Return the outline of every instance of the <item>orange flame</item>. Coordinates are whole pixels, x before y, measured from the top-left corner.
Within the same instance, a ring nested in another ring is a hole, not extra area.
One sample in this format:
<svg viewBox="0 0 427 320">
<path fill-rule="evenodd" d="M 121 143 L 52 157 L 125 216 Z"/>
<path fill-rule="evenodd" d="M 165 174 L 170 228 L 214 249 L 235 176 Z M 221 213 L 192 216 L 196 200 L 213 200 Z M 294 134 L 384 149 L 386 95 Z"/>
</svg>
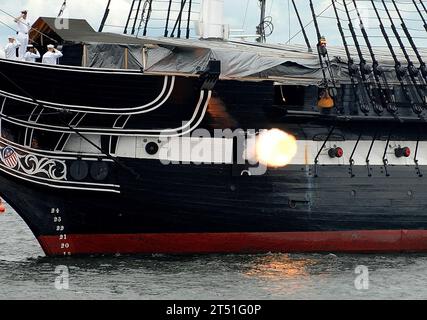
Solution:
<svg viewBox="0 0 427 320">
<path fill-rule="evenodd" d="M 297 141 L 295 137 L 279 129 L 274 129 L 262 132 L 257 139 L 256 150 L 257 159 L 261 164 L 272 167 L 282 167 L 288 165 L 293 159 L 297 153 Z"/>
</svg>

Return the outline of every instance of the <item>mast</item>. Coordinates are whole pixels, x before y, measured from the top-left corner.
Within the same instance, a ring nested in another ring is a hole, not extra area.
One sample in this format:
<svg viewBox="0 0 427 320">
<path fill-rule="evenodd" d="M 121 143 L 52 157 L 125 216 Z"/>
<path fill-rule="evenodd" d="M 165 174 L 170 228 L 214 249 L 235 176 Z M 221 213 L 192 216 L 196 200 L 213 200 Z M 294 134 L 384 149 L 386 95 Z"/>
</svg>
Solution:
<svg viewBox="0 0 427 320">
<path fill-rule="evenodd" d="M 397 113 L 397 109 L 394 97 L 390 92 L 390 88 L 388 84 L 387 80 L 382 69 L 381 68 L 377 59 L 363 22 L 359 9 L 357 5 L 356 0 L 352 0 L 359 20 L 360 26 L 361 31 L 365 42 L 369 51 L 373 63 L 372 65 L 373 71 L 373 75 L 376 83 L 381 93 L 381 98 L 382 102 L 386 107 L 389 112 L 393 114 Z M 382 87 L 381 81 L 380 76 L 385 84 L 385 88 Z M 346 6 L 347 13 L 348 11 Z M 344 4 L 346 5 L 344 0 Z"/>
<path fill-rule="evenodd" d="M 198 25 L 198 34 L 201 38 L 205 39 L 214 38 L 218 39 L 223 39 L 228 37 L 228 27 L 224 23 L 224 0 L 202 0 L 202 4 L 201 8 L 200 19 Z"/>
<path fill-rule="evenodd" d="M 343 0 L 344 7 L 348 18 L 348 26 L 357 52 L 359 57 L 360 62 L 359 66 L 360 68 L 360 72 L 361 76 L 374 107 L 374 109 L 377 114 L 381 114 L 387 105 L 386 101 L 384 101 L 382 93 L 377 97 L 378 93 L 371 89 L 371 83 L 366 76 L 372 74 L 373 70 L 372 66 L 368 65 L 366 60 L 361 49 L 350 14 L 345 0 Z M 381 101 L 381 104 L 376 103 L 377 101 Z"/>
<path fill-rule="evenodd" d="M 257 29 L 257 32 L 259 35 L 260 36 L 258 40 L 259 42 L 264 43 L 266 42 L 265 23 L 266 15 L 266 0 L 259 0 L 260 8 L 260 21 L 259 25 Z"/>
</svg>

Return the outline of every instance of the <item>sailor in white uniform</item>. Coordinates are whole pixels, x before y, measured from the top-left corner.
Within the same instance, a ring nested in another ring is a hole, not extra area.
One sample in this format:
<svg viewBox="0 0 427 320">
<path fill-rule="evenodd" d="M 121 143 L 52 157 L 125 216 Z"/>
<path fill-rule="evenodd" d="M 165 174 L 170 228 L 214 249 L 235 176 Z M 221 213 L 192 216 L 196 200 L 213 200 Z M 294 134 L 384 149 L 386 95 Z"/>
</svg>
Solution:
<svg viewBox="0 0 427 320">
<path fill-rule="evenodd" d="M 4 49 L 5 53 L 5 58 L 8 59 L 13 60 L 17 60 L 17 49 L 21 47 L 21 44 L 16 40 L 14 36 L 9 36 L 8 38 L 9 42 L 8 43 L 5 47 Z"/>
<path fill-rule="evenodd" d="M 27 10 L 23 10 L 22 12 L 21 10 L 21 15 L 15 19 L 16 24 L 17 22 L 17 26 L 18 32 L 17 39 L 21 44 L 19 51 L 18 59 L 20 60 L 24 60 L 24 58 L 29 40 L 29 33 L 31 29 L 31 26 L 27 19 L 28 12 Z"/>
<path fill-rule="evenodd" d="M 54 47 L 54 45 L 51 45 L 51 44 L 47 46 L 48 50 L 43 56 L 42 62 L 43 64 L 56 65 L 58 64 L 58 59 L 64 56 L 63 55 L 63 54 Z"/>
<path fill-rule="evenodd" d="M 41 57 L 40 54 L 36 48 L 32 45 L 28 45 L 27 48 L 28 51 L 25 54 L 24 58 L 26 62 L 36 62 L 36 59 L 38 59 Z"/>
</svg>

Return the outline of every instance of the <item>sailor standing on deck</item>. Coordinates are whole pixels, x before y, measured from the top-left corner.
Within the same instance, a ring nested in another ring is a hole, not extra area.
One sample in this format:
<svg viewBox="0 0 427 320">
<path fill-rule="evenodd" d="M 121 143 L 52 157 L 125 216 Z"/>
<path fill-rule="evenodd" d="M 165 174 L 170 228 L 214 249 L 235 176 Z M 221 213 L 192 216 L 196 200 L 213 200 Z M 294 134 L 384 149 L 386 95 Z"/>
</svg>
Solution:
<svg viewBox="0 0 427 320">
<path fill-rule="evenodd" d="M 31 26 L 30 24 L 27 20 L 28 11 L 27 10 L 23 10 L 22 12 L 21 10 L 21 15 L 15 19 L 16 24 L 17 22 L 17 26 L 18 32 L 17 39 L 21 44 L 20 48 L 19 49 L 18 59 L 20 60 L 24 60 L 24 58 L 29 40 L 29 31 L 31 30 Z"/>
<path fill-rule="evenodd" d="M 43 56 L 42 62 L 43 64 L 56 65 L 58 64 L 58 59 L 64 56 L 63 55 L 63 54 L 54 47 L 55 46 L 51 44 L 47 46 L 48 50 Z"/>
<path fill-rule="evenodd" d="M 8 43 L 5 47 L 4 49 L 5 53 L 5 58 L 8 59 L 13 60 L 17 60 L 17 49 L 21 47 L 21 44 L 16 40 L 14 36 L 9 36 L 8 38 L 9 42 Z"/>
<path fill-rule="evenodd" d="M 32 45 L 28 45 L 27 47 L 27 51 L 25 54 L 24 58 L 26 62 L 36 62 L 36 59 L 38 59 L 41 57 L 40 54 L 36 48 Z"/>
</svg>

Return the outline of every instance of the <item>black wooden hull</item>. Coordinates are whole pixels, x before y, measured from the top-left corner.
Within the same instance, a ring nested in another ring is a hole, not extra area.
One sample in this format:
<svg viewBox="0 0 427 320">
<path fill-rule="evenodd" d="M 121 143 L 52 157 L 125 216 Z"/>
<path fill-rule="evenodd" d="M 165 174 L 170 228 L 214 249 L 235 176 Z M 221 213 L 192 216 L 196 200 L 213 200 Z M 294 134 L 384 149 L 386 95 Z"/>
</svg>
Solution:
<svg viewBox="0 0 427 320">
<path fill-rule="evenodd" d="M 427 225 L 425 179 L 417 177 L 412 168 L 394 168 L 395 178 L 380 176 L 380 167 L 373 168 L 379 173 L 376 177 L 366 178 L 364 168 L 359 177 L 348 178 L 347 168 L 335 167 L 324 168 L 318 179 L 309 174 L 311 168 L 294 166 L 281 170 L 270 171 L 266 177 L 226 178 L 225 172 L 230 172 L 232 168 L 173 166 L 166 169 L 152 162 L 136 166 L 144 175 L 144 182 L 136 184 L 122 184 L 122 193 L 112 195 L 101 192 L 75 191 L 69 192 L 49 190 L 1 177 L 2 194 L 21 215 L 37 237 L 46 253 L 50 255 L 105 253 L 145 253 L 274 252 L 340 251 L 345 252 L 373 252 L 427 251 Z M 122 171 L 124 181 L 132 181 Z"/>
<path fill-rule="evenodd" d="M 38 239 L 47 255 L 148 253 L 305 252 L 339 251 L 344 252 L 373 252 L 427 251 L 427 179 L 423 173 L 427 171 L 427 140 L 424 121 L 416 118 L 406 122 L 379 118 L 353 119 L 337 115 L 306 114 L 313 108 L 309 100 L 300 114 L 293 114 L 274 102 L 274 85 L 270 82 L 219 81 L 213 89 L 201 78 L 151 76 L 133 72 L 125 74 L 56 67 L 45 70 L 38 65 L 0 62 L 4 80 L 0 88 L 3 104 L 1 112 L 2 136 L 0 140 L 0 193 L 23 218 Z M 231 158 L 224 162 L 200 165 L 182 160 L 166 165 L 154 157 L 159 150 L 147 149 L 148 144 L 163 144 L 162 140 L 186 139 L 186 135 L 202 128 L 211 133 L 218 129 L 240 129 L 244 131 L 277 128 L 287 131 L 296 137 L 300 144 L 296 160 L 284 168 L 268 170 L 260 176 L 247 175 L 252 165 L 239 162 L 234 139 Z M 406 144 L 412 148 L 411 159 L 398 159 L 394 150 Z M 327 148 L 344 147 L 346 160 L 330 159 Z M 46 78 L 50 79 L 55 79 L 47 92 L 43 91 L 44 84 L 33 85 L 36 78 Z M 28 72 L 28 80 L 16 76 L 18 71 Z M 158 135 L 166 129 L 166 136 Z M 91 85 L 97 83 L 98 91 Z M 69 89 L 72 82 L 77 84 Z"/>
</svg>

